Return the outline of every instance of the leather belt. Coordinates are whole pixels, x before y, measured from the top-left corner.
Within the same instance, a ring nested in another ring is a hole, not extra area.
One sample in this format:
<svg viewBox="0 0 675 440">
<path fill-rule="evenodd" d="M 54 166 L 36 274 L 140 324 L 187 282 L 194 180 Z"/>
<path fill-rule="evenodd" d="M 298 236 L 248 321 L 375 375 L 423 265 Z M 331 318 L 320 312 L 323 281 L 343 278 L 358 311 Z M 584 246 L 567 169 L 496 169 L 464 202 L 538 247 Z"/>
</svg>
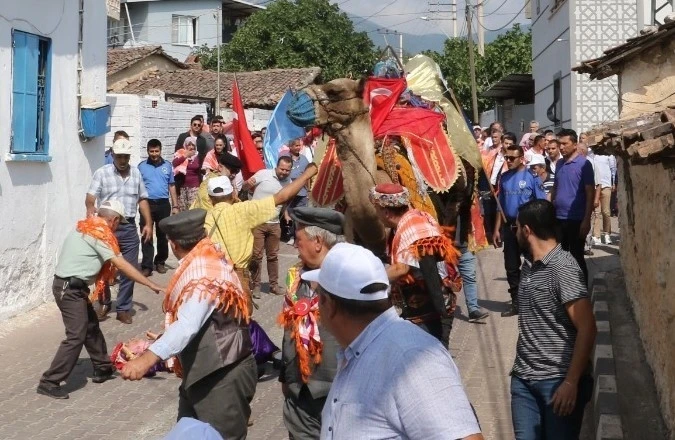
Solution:
<svg viewBox="0 0 675 440">
<path fill-rule="evenodd" d="M 88 290 L 88 286 L 87 282 L 75 277 L 66 277 L 66 278 L 55 275 L 54 278 L 65 283 L 68 283 L 68 287 L 69 286 L 75 289 L 83 289 Z"/>
</svg>

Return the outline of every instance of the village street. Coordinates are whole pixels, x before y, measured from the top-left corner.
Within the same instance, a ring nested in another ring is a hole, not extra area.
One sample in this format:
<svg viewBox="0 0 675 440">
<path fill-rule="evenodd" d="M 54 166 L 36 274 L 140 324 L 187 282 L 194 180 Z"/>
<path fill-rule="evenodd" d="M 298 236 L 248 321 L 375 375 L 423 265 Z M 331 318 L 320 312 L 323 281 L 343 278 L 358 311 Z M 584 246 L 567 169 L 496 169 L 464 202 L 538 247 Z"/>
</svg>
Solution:
<svg viewBox="0 0 675 440">
<path fill-rule="evenodd" d="M 91 382 L 92 369 L 85 350 L 65 387 L 70 393 L 70 400 L 56 400 L 36 394 L 35 389 L 40 375 L 48 366 L 63 335 L 63 325 L 56 305 L 52 301 L 0 325 L 0 360 L 4 371 L 0 378 L 0 423 L 3 427 L 1 439 L 158 439 L 170 430 L 175 421 L 178 379 L 167 372 L 139 382 L 126 382 L 119 378 L 98 385 Z M 501 251 L 492 249 L 478 253 L 479 303 L 492 313 L 484 324 L 472 324 L 467 321 L 464 297 L 460 294 L 458 300 L 459 309 L 451 337 L 451 351 L 461 373 L 468 395 L 476 410 L 485 438 L 499 440 L 513 438 L 510 409 L 509 373 L 514 357 L 517 334 L 517 317 L 503 318 L 498 315 L 505 309 L 508 296 Z M 288 438 L 282 419 L 280 387 L 276 379 L 277 372 L 269 365 L 267 375 L 259 382 L 253 405 L 253 425 L 249 430 L 249 440 L 274 440 Z M 137 287 L 134 299 L 136 312 L 133 324 L 126 326 L 111 318 L 101 324 L 110 350 L 117 342 L 141 335 L 148 329 L 159 330 L 162 321 L 161 298 L 151 293 L 144 287 Z M 276 343 L 280 343 L 282 331 L 275 323 L 283 298 L 264 294 L 254 318 L 265 328 Z M 619 266 L 614 246 L 602 246 L 589 261 L 590 271 L 609 270 Z M 295 249 L 283 243 L 280 255 L 282 273 L 296 261 Z M 165 275 L 152 275 L 166 285 L 171 271 Z M 176 260 L 169 260 L 169 265 L 173 267 Z M 602 249 L 615 251 L 611 255 Z"/>
</svg>

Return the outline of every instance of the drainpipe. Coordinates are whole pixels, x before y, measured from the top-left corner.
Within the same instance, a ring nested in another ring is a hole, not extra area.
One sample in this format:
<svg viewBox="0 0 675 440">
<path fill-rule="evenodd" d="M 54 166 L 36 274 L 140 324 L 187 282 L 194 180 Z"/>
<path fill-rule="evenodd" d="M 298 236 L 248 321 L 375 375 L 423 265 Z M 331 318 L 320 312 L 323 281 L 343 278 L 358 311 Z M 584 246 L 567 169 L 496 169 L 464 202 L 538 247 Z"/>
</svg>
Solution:
<svg viewBox="0 0 675 440">
<path fill-rule="evenodd" d="M 82 96 L 82 75 L 83 71 L 82 60 L 83 38 L 84 12 L 84 0 L 79 0 L 79 15 L 78 38 L 77 67 L 77 99 L 78 125 L 78 134 L 81 142 L 87 142 L 88 138 L 84 136 L 84 132 L 82 126 L 81 116 Z"/>
<path fill-rule="evenodd" d="M 129 30 L 131 34 L 133 44 L 135 47 L 136 43 L 135 36 L 129 12 L 127 3 L 125 1 L 124 5 L 128 23 L 129 23 Z"/>
</svg>

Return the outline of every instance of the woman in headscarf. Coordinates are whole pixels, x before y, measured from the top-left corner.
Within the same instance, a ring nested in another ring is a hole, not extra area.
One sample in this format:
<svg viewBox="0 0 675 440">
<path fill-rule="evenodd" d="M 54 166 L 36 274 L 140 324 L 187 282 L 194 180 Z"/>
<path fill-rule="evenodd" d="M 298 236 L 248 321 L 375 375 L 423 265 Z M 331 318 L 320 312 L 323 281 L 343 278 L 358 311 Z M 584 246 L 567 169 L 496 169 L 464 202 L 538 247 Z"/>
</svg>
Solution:
<svg viewBox="0 0 675 440">
<path fill-rule="evenodd" d="M 189 135 L 185 140 L 182 148 L 175 152 L 173 163 L 175 179 L 175 183 L 179 198 L 179 207 L 181 211 L 188 210 L 196 198 L 202 177 L 201 169 L 202 165 L 199 159 L 196 149 L 197 138 Z"/>
<path fill-rule="evenodd" d="M 223 135 L 216 135 L 214 145 L 214 149 L 208 152 L 206 155 L 202 165 L 202 168 L 206 174 L 213 171 L 218 171 L 219 167 L 219 158 L 223 151 L 227 151 L 228 143 L 227 138 Z"/>
</svg>

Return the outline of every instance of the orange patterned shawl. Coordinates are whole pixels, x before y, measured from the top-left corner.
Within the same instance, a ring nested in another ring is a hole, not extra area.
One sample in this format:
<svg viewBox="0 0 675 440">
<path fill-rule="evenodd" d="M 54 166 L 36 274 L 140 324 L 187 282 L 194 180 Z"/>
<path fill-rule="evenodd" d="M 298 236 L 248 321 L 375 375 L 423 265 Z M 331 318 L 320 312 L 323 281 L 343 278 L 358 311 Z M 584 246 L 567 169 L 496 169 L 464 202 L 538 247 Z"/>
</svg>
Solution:
<svg viewBox="0 0 675 440">
<path fill-rule="evenodd" d="M 120 248 L 116 237 L 106 222 L 103 218 L 94 216 L 77 222 L 77 231 L 101 241 L 107 245 L 116 255 L 120 255 Z M 106 261 L 103 265 L 95 281 L 95 289 L 90 298 L 94 302 L 104 291 L 106 285 L 114 281 L 117 270 L 111 261 Z"/>
<path fill-rule="evenodd" d="M 177 320 L 177 314 L 179 307 L 194 294 L 199 295 L 200 300 L 206 300 L 212 302 L 218 311 L 225 313 L 232 312 L 235 319 L 241 318 L 248 322 L 250 318 L 250 311 L 239 280 L 234 271 L 232 264 L 222 252 L 218 250 L 209 238 L 204 238 L 182 259 L 168 286 L 163 304 L 163 308 L 167 315 L 166 323 L 171 324 Z"/>
</svg>

